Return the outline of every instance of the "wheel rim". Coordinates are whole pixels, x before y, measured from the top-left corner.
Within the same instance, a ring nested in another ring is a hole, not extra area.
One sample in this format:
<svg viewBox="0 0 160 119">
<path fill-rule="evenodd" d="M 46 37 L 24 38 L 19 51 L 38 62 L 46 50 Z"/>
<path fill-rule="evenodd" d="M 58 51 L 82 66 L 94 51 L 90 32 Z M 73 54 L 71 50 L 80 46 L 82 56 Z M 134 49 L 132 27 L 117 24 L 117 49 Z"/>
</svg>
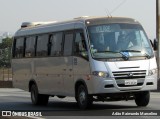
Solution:
<svg viewBox="0 0 160 119">
<path fill-rule="evenodd" d="M 84 104 L 86 100 L 86 95 L 84 91 L 81 91 L 79 95 L 79 100 L 82 106 L 83 104 L 84 106 Z"/>
</svg>

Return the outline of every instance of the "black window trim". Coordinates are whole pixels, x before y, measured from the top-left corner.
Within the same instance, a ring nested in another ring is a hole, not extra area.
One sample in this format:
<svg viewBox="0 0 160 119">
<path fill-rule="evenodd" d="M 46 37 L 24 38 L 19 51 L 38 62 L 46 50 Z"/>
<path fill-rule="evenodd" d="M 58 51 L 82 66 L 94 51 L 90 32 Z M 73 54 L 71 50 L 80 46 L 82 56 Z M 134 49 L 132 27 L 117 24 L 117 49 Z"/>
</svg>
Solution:
<svg viewBox="0 0 160 119">
<path fill-rule="evenodd" d="M 40 58 L 43 57 L 41 58 L 45 57 L 49 57 L 49 45 L 51 34 L 45 33 L 47 34 L 42 34 L 36 35 L 36 39 L 35 48 L 35 58 Z M 48 39 L 47 40 L 47 56 L 37 56 L 37 49 L 38 37 L 42 36 L 46 35 L 47 35 Z"/>
<path fill-rule="evenodd" d="M 14 37 L 13 45 L 12 52 L 13 50 L 12 57 L 14 59 L 20 59 L 25 58 L 23 59 L 32 58 L 37 58 L 52 57 L 68 57 L 66 56 L 64 56 L 64 40 L 65 34 L 69 33 L 73 33 L 72 49 L 72 54 L 68 56 L 74 56 L 75 56 L 74 51 L 74 44 L 77 31 L 78 32 L 80 32 L 84 34 L 85 35 L 84 29 L 83 28 L 79 28 L 77 29 L 73 29 L 58 31 L 53 32 L 45 33 L 30 35 L 22 36 Z M 51 47 L 50 44 L 51 46 L 50 42 L 51 43 L 50 39 L 51 41 L 51 36 L 52 36 L 57 33 L 62 33 L 62 45 L 61 50 L 62 52 L 60 56 L 51 56 Z M 48 55 L 46 56 L 36 56 L 37 44 L 37 40 L 38 36 L 42 36 L 40 35 L 48 35 Z M 29 37 L 35 37 L 35 47 L 34 45 L 35 49 L 35 55 L 31 57 L 25 57 L 26 45 L 26 39 Z M 24 46 L 23 57 L 19 58 L 15 57 L 15 51 L 16 39 L 18 39 L 19 38 L 24 38 Z"/>
<path fill-rule="evenodd" d="M 14 37 L 13 39 L 12 50 L 12 58 L 15 58 L 15 54 L 16 44 L 16 39 L 18 39 Z"/>
<path fill-rule="evenodd" d="M 12 51 L 12 58 L 15 59 L 19 59 L 24 58 L 24 56 L 25 50 L 24 52 L 25 48 L 25 43 L 24 45 L 25 41 L 25 37 L 21 36 L 22 37 L 16 37 L 12 38 L 15 40 L 13 40 Z M 24 47 L 22 57 L 16 57 L 16 47 L 17 39 L 20 39 L 23 38 L 23 49 Z"/>
</svg>

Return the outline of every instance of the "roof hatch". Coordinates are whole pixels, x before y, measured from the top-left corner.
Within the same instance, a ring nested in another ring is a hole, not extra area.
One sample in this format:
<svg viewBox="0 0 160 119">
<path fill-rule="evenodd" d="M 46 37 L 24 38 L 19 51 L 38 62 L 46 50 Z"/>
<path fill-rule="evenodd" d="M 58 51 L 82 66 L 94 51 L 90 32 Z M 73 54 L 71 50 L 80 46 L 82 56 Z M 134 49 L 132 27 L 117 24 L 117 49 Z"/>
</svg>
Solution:
<svg viewBox="0 0 160 119">
<path fill-rule="evenodd" d="M 32 27 L 33 27 L 46 24 L 55 23 L 57 21 L 50 21 L 48 22 L 23 22 L 21 26 L 21 28 Z"/>
</svg>

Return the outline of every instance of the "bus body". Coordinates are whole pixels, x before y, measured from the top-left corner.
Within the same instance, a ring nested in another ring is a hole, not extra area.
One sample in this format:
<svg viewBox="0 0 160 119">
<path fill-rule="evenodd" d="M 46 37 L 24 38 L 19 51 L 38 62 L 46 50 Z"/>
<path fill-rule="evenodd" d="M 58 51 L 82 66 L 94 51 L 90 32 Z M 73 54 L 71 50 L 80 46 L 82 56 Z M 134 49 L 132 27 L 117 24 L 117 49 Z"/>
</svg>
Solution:
<svg viewBox="0 0 160 119">
<path fill-rule="evenodd" d="M 149 90 L 157 90 L 157 67 L 155 57 L 149 40 L 140 23 L 130 18 L 122 18 L 94 17 L 81 17 L 68 21 L 43 24 L 22 25 L 22 28 L 15 33 L 13 44 L 13 56 L 12 60 L 13 78 L 13 86 L 31 92 L 32 104 L 47 104 L 49 96 L 56 96 L 63 98 L 66 96 L 74 96 L 77 101 L 79 106 L 83 109 L 88 107 L 93 101 L 112 101 L 134 99 L 138 106 L 146 106 L 149 102 Z"/>
</svg>

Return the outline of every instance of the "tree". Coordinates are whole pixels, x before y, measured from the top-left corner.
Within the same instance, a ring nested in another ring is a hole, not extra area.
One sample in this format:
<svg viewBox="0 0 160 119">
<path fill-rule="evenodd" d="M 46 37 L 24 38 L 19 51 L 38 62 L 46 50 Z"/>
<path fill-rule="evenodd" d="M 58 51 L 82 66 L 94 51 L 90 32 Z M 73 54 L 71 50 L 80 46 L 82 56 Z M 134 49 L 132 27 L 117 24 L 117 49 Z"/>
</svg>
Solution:
<svg viewBox="0 0 160 119">
<path fill-rule="evenodd" d="M 11 62 L 11 52 L 12 42 L 12 38 L 7 37 L 7 38 L 2 39 L 2 43 L 0 43 L 0 67 L 10 67 L 11 65 L 10 60 Z"/>
</svg>

